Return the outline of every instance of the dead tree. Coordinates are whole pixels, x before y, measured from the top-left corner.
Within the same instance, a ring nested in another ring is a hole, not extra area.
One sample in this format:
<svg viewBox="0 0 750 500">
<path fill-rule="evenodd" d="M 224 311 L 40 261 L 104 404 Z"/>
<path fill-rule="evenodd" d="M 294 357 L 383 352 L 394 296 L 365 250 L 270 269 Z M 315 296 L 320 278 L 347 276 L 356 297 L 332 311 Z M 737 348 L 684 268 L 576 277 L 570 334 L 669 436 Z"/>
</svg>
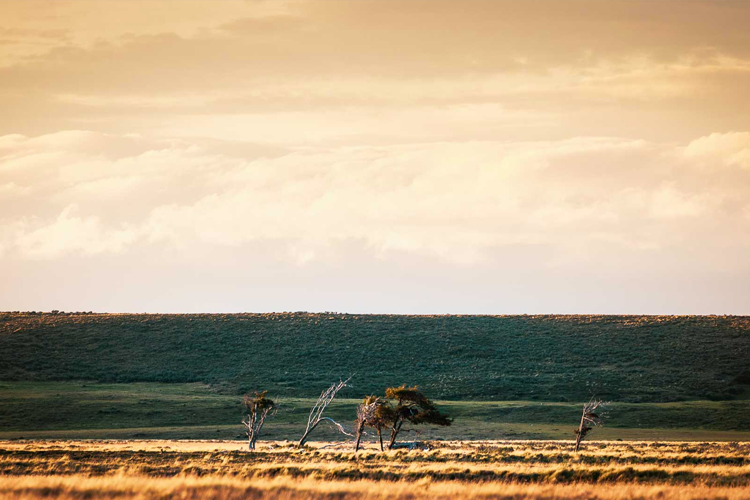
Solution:
<svg viewBox="0 0 750 500">
<path fill-rule="evenodd" d="M 315 404 L 312 408 L 309 415 L 306 429 L 302 437 L 298 443 L 298 447 L 302 447 L 306 441 L 310 433 L 323 421 L 327 421 L 331 423 L 342 433 L 348 436 L 353 436 L 342 425 L 331 418 L 322 415 L 326 409 L 336 396 L 338 392 L 346 386 L 351 377 L 333 384 L 327 389 L 323 391 Z"/>
<path fill-rule="evenodd" d="M 244 403 L 247 414 L 242 423 L 246 428 L 248 439 L 249 449 L 254 451 L 256 443 L 266 419 L 276 414 L 278 410 L 278 406 L 274 401 L 267 397 L 267 391 L 255 391 L 252 395 L 246 394 L 244 398 Z"/>
<path fill-rule="evenodd" d="M 586 436 L 594 427 L 603 425 L 602 414 L 601 412 L 608 403 L 593 398 L 588 402 L 583 405 L 582 415 L 578 429 L 574 430 L 576 437 L 575 448 L 574 452 L 577 453 L 579 450 L 582 442 Z"/>
<path fill-rule="evenodd" d="M 382 428 L 387 424 L 382 418 L 382 412 L 378 411 L 386 404 L 383 400 L 376 396 L 372 395 L 364 398 L 362 403 L 357 408 L 357 417 L 355 429 L 356 438 L 355 449 L 356 453 L 359 448 L 362 435 L 366 427 L 374 427 L 378 432 L 380 443 L 381 451 L 383 451 L 382 434 Z"/>
</svg>

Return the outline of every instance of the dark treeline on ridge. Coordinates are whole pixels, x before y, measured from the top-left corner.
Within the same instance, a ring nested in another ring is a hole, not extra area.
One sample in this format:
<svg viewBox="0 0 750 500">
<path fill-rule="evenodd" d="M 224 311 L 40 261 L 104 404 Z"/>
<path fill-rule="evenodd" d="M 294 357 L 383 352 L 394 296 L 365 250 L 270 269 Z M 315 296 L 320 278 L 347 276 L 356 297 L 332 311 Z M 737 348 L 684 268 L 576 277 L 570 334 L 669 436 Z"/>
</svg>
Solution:
<svg viewBox="0 0 750 500">
<path fill-rule="evenodd" d="M 287 313 L 271 314 L 80 314 L 0 313 L 0 380 L 86 380 L 108 382 L 205 382 L 237 394 L 259 386 L 281 396 L 312 397 L 338 376 L 353 374 L 357 394 L 368 394 L 406 380 L 420 386 L 437 399 L 576 401 L 595 396 L 622 402 L 661 402 L 697 399 L 729 400 L 745 392 L 750 382 L 750 317 L 725 316 L 421 316 Z"/>
</svg>

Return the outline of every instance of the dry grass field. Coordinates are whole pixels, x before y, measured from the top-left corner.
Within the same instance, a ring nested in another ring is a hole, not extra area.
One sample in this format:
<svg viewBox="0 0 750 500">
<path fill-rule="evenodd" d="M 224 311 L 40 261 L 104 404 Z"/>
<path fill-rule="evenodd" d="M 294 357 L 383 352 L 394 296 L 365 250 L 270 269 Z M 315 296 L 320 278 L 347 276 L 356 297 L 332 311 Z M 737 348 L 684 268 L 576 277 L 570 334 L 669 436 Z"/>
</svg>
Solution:
<svg viewBox="0 0 750 500">
<path fill-rule="evenodd" d="M 372 442 L 356 455 L 349 444 L 315 444 L 298 451 L 290 442 L 265 442 L 257 452 L 247 452 L 240 441 L 10 441 L 0 443 L 0 499 L 40 498 L 125 498 L 209 498 L 334 499 L 363 498 L 435 499 L 462 498 L 553 499 L 715 499 L 737 500 L 750 498 L 750 443 L 642 442 L 590 441 L 579 455 L 573 454 L 571 441 L 484 441 L 432 443 L 433 449 L 420 451 L 397 450 L 380 453 Z"/>
</svg>

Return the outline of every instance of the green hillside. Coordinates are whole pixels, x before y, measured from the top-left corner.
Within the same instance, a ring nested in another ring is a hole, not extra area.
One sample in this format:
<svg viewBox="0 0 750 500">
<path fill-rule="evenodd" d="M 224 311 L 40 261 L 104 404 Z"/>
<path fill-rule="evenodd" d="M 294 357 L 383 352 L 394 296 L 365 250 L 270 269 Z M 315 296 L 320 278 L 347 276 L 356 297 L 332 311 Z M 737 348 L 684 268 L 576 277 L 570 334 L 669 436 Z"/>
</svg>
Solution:
<svg viewBox="0 0 750 500">
<path fill-rule="evenodd" d="M 750 317 L 594 316 L 406 316 L 321 314 L 143 315 L 1 313 L 0 318 L 0 380 L 11 381 L 186 382 L 205 382 L 232 394 L 259 387 L 286 397 L 311 397 L 340 376 L 354 375 L 349 397 L 382 391 L 384 387 L 405 382 L 421 385 L 433 398 L 449 400 L 503 400 L 579 401 L 593 395 L 619 402 L 662 402 L 705 399 L 728 400 L 743 396 L 750 380 Z"/>
</svg>

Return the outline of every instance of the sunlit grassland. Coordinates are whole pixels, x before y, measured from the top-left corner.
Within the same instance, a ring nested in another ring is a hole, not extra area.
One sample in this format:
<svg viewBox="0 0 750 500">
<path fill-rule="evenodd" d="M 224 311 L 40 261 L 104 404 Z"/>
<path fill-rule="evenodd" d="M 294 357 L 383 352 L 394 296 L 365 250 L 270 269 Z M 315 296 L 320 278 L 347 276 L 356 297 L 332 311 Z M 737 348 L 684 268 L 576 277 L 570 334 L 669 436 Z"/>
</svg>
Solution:
<svg viewBox="0 0 750 500">
<path fill-rule="evenodd" d="M 215 499 L 219 500 L 250 499 L 287 500 L 318 499 L 322 500 L 373 499 L 435 500 L 452 499 L 571 500 L 595 499 L 608 500 L 642 500 L 649 499 L 672 500 L 747 500 L 748 491 L 744 488 L 679 485 L 624 483 L 603 485 L 591 484 L 529 484 L 486 482 L 446 481 L 438 482 L 423 480 L 412 483 L 402 482 L 385 483 L 378 481 L 340 481 L 280 478 L 247 480 L 207 477 L 183 477 L 161 478 L 134 476 L 100 477 L 58 476 L 39 476 L 34 478 L 24 477 L 0 478 L 0 498 L 9 500 L 42 498 L 77 499 L 113 499 L 148 498 Z"/>
<path fill-rule="evenodd" d="M 592 441 L 578 455 L 572 453 L 572 442 L 526 441 L 439 442 L 431 451 L 378 451 L 372 442 L 356 455 L 350 445 L 324 446 L 318 443 L 299 451 L 287 442 L 267 442 L 256 452 L 243 451 L 243 443 L 234 441 L 160 441 L 38 442 L 0 442 L 0 498 L 254 498 L 320 499 L 375 498 L 454 498 L 651 499 L 745 499 L 750 493 L 750 443 L 630 442 Z"/>
</svg>

